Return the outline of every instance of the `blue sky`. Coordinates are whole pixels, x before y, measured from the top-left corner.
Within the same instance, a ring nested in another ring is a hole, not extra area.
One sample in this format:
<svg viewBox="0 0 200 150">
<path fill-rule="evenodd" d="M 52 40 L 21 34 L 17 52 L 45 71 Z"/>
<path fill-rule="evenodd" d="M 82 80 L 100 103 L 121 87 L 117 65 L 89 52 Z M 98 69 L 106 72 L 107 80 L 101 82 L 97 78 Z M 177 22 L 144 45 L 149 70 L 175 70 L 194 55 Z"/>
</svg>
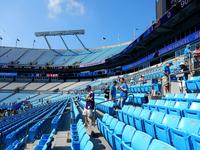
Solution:
<svg viewBox="0 0 200 150">
<path fill-rule="evenodd" d="M 155 20 L 155 0 L 1 0 L 0 7 L 0 34 L 3 38 L 2 45 L 15 46 L 15 42 L 17 38 L 21 39 L 17 46 L 24 47 L 32 47 L 33 40 L 36 39 L 35 47 L 40 48 L 47 48 L 45 41 L 41 38 L 37 38 L 34 36 L 34 32 L 39 31 L 60 30 L 81 29 L 85 29 L 86 34 L 81 37 L 86 46 L 90 48 L 98 46 L 107 45 L 133 40 L 135 27 L 139 29 L 136 34 L 137 36 L 144 32 L 150 25 L 153 20 Z M 82 46 L 74 39 L 76 38 L 67 36 L 65 39 L 70 48 L 78 48 Z M 53 37 L 48 40 L 50 40 L 53 48 L 64 48 L 64 47 L 58 38 Z M 106 37 L 106 40 L 103 40 L 102 37 Z"/>
</svg>

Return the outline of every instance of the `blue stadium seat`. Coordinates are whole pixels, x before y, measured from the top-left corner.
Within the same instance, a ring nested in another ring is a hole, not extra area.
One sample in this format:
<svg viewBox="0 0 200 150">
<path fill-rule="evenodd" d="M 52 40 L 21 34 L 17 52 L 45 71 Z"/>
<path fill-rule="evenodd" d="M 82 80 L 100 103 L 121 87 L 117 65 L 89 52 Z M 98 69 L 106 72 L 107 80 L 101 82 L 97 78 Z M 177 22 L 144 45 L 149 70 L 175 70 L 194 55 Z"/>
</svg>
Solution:
<svg viewBox="0 0 200 150">
<path fill-rule="evenodd" d="M 167 93 L 165 97 L 162 98 L 165 100 L 170 100 L 174 98 L 175 94 L 173 93 Z"/>
<path fill-rule="evenodd" d="M 85 134 L 80 142 L 80 150 L 84 150 L 85 147 L 87 143 L 90 139 L 89 135 L 87 134 Z"/>
<path fill-rule="evenodd" d="M 102 132 L 104 136 L 105 134 L 106 130 L 105 132 L 106 129 L 110 124 L 113 118 L 113 117 L 109 115 L 107 118 L 107 119 L 103 125 L 103 129 Z"/>
<path fill-rule="evenodd" d="M 144 131 L 144 120 L 149 120 L 151 113 L 151 111 L 146 109 L 143 109 L 139 117 L 134 117 L 134 126 L 137 130 Z"/>
<path fill-rule="evenodd" d="M 179 94 L 175 94 L 174 98 L 170 99 L 176 101 L 182 101 L 180 100 L 184 99 L 185 95 L 184 93 L 177 93 Z"/>
<path fill-rule="evenodd" d="M 170 131 L 172 145 L 178 149 L 185 150 L 190 150 L 191 148 L 190 144 L 189 143 L 189 136 L 192 135 L 198 135 L 198 133 L 200 129 L 200 120 L 195 119 L 191 118 L 187 118 L 183 117 L 182 118 L 179 124 L 177 129 L 175 129 L 171 128 Z"/>
<path fill-rule="evenodd" d="M 148 150 L 158 150 L 159 147 L 159 150 L 178 150 L 172 146 L 168 144 L 163 142 L 156 139 L 154 139 L 151 143 L 148 148 Z"/>
<path fill-rule="evenodd" d="M 188 93 L 184 95 L 186 96 L 180 100 L 182 101 L 191 102 L 192 102 L 196 100 L 197 94 L 195 93 Z"/>
<path fill-rule="evenodd" d="M 196 102 L 192 102 L 192 104 L 191 104 L 189 109 L 184 110 L 184 116 L 190 118 L 200 119 L 200 103 Z"/>
<path fill-rule="evenodd" d="M 131 142 L 131 146 L 125 145 L 123 145 L 123 150 L 133 150 L 131 149 L 138 150 L 148 150 L 148 148 L 153 138 L 149 135 L 145 133 L 140 131 L 136 131 L 133 137 Z"/>
<path fill-rule="evenodd" d="M 134 119 L 135 117 L 139 117 L 140 113 L 141 113 L 142 109 L 141 107 L 135 107 L 134 111 L 131 111 L 128 116 L 128 123 L 133 126 L 136 125 L 134 123 Z M 125 121 L 125 123 L 126 123 L 126 122 Z"/>
<path fill-rule="evenodd" d="M 114 132 L 110 134 L 108 131 L 109 134 L 108 135 L 109 142 L 111 146 L 111 147 L 115 147 L 115 140 L 118 136 L 119 137 L 121 138 L 123 130 L 125 126 L 125 124 L 123 122 L 119 121 L 115 127 L 114 131 L 112 131 Z"/>
<path fill-rule="evenodd" d="M 129 119 L 130 115 L 131 117 L 135 110 L 135 107 L 131 106 L 130 106 L 127 112 L 123 114 L 124 121 L 126 124 L 130 124 L 130 121 L 129 123 L 130 120 Z"/>
<path fill-rule="evenodd" d="M 166 114 L 161 124 L 157 124 L 156 122 L 155 127 L 156 138 L 169 144 L 171 144 L 169 130 L 169 128 L 177 128 L 180 120 L 181 118 L 180 116 L 174 115 Z"/>
<path fill-rule="evenodd" d="M 169 108 L 168 110 L 170 115 L 171 114 L 183 116 L 182 111 L 183 110 L 188 109 L 189 105 L 189 102 L 185 102 L 177 101 L 174 106 L 174 108 Z"/>
<path fill-rule="evenodd" d="M 145 132 L 149 134 L 150 135 L 155 138 L 155 127 L 154 129 L 155 123 L 160 124 L 162 123 L 160 122 L 162 122 L 165 115 L 164 113 L 156 111 L 153 111 L 149 120 L 144 120 L 144 124 Z"/>
<path fill-rule="evenodd" d="M 123 121 L 123 113 L 126 113 L 128 110 L 130 106 L 126 105 L 124 105 L 122 109 L 118 111 L 118 117 L 120 121 Z"/>
<path fill-rule="evenodd" d="M 173 108 L 176 102 L 176 101 L 165 100 L 167 101 L 165 102 L 164 106 L 161 106 L 157 107 L 157 108 L 159 112 L 163 112 L 167 114 L 168 112 L 168 108 L 171 108 L 169 107 Z"/>
<path fill-rule="evenodd" d="M 190 142 L 191 140 L 191 146 L 193 150 L 199 150 L 200 148 L 200 133 L 197 135 L 191 135 Z"/>
<path fill-rule="evenodd" d="M 100 128 L 99 128 L 101 133 L 103 133 L 103 125 L 106 121 L 109 115 L 110 114 L 104 114 L 104 115 L 101 121 L 98 121 Z M 102 125 L 102 123 L 103 123 L 103 124 Z"/>
<path fill-rule="evenodd" d="M 117 126 L 118 121 L 119 120 L 115 118 L 113 119 L 112 120 L 109 126 L 110 127 L 105 128 L 107 129 L 103 131 L 105 131 L 104 136 L 106 139 L 107 140 L 109 140 L 108 136 L 111 136 L 114 131 L 116 124 Z"/>
<path fill-rule="evenodd" d="M 127 125 L 124 129 L 122 136 L 122 140 L 121 145 L 122 143 L 121 147 L 122 145 L 122 149 L 124 149 L 125 145 L 130 146 L 131 146 L 131 142 L 132 138 L 136 131 L 136 129 L 134 127 Z"/>
<path fill-rule="evenodd" d="M 94 145 L 93 144 L 91 141 L 88 141 L 83 150 L 93 150 Z"/>
</svg>

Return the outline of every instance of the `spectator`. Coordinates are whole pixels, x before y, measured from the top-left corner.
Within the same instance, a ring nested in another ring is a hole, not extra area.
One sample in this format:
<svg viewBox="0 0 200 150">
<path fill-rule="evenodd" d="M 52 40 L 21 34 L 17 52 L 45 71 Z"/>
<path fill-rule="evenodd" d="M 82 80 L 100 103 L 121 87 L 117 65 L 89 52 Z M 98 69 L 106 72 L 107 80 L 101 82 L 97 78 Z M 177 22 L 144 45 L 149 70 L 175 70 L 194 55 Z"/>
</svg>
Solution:
<svg viewBox="0 0 200 150">
<path fill-rule="evenodd" d="M 163 65 L 163 70 L 162 68 L 164 76 L 162 78 L 162 82 L 164 89 L 164 94 L 165 96 L 167 92 L 168 94 L 170 90 L 170 85 L 169 81 L 171 72 L 170 67 L 171 66 L 173 65 L 172 62 L 168 62 L 164 67 Z"/>
<path fill-rule="evenodd" d="M 128 87 L 124 78 L 120 78 L 120 82 L 121 84 L 118 88 L 118 89 L 120 92 L 120 97 L 118 103 L 119 108 L 122 108 L 128 96 Z"/>
<path fill-rule="evenodd" d="M 187 60 L 191 58 L 191 47 L 189 43 L 187 46 L 186 44 L 186 47 L 184 51 L 184 57 L 185 61 L 189 61 Z"/>
<path fill-rule="evenodd" d="M 138 81 L 139 84 L 144 84 L 145 82 L 144 75 L 141 75 Z"/>
<path fill-rule="evenodd" d="M 85 125 L 86 127 L 90 127 L 91 129 L 91 125 L 92 126 L 94 122 L 92 121 L 94 121 L 93 116 L 94 104 L 95 106 L 94 98 L 94 94 L 90 85 L 87 85 L 86 89 L 87 93 L 86 100 L 86 104 L 85 108 L 83 112 L 83 114 L 85 117 Z"/>
<path fill-rule="evenodd" d="M 105 101 L 109 100 L 109 94 L 110 90 L 108 85 L 106 84 L 105 83 L 104 95 Z"/>
<path fill-rule="evenodd" d="M 117 89 L 116 88 L 117 82 L 115 79 L 110 87 L 110 97 L 111 99 L 114 103 L 114 107 L 116 110 L 117 104 L 116 100 L 117 96 Z"/>
<path fill-rule="evenodd" d="M 192 53 L 194 57 L 196 62 L 200 62 L 200 46 L 198 45 L 197 44 L 195 51 L 192 52 Z"/>
<path fill-rule="evenodd" d="M 183 93 L 184 92 L 186 88 L 185 87 L 185 81 L 189 80 L 188 79 L 189 72 L 189 68 L 187 66 L 184 62 L 181 62 L 180 65 L 180 70 L 181 68 L 180 72 L 181 74 L 179 76 L 180 85 L 179 83 L 180 92 Z"/>
</svg>

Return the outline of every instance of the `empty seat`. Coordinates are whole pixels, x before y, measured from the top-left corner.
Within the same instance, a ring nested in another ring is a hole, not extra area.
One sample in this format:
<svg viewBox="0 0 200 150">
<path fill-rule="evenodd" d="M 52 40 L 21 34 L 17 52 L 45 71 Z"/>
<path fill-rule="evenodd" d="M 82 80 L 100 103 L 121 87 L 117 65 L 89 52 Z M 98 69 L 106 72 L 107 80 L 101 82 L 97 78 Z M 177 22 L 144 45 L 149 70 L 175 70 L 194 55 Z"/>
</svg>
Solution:
<svg viewBox="0 0 200 150">
<path fill-rule="evenodd" d="M 132 116 L 135 110 L 135 107 L 131 106 L 130 106 L 127 112 L 123 114 L 124 121 L 126 124 L 130 124 L 129 119 L 130 116 Z"/>
<path fill-rule="evenodd" d="M 93 150 L 94 145 L 93 144 L 91 141 L 88 141 L 83 150 Z"/>
<path fill-rule="evenodd" d="M 167 93 L 165 97 L 163 97 L 163 99 L 168 100 L 170 100 L 174 98 L 175 94 L 173 93 Z"/>
<path fill-rule="evenodd" d="M 107 119 L 103 125 L 103 129 L 102 132 L 104 136 L 106 131 L 105 130 L 110 124 L 113 118 L 113 117 L 109 115 L 107 118 Z"/>
<path fill-rule="evenodd" d="M 174 146 L 178 149 L 189 150 L 191 149 L 189 142 L 189 136 L 192 135 L 198 135 L 198 133 L 200 129 L 200 120 L 195 119 L 191 118 L 187 118 L 183 117 L 182 118 L 179 124 L 177 129 L 175 129 L 171 128 L 170 131 L 171 137 L 171 141 L 173 145 Z"/>
<path fill-rule="evenodd" d="M 128 112 L 129 106 L 125 105 L 125 107 L 124 105 L 122 109 L 118 111 L 118 117 L 120 121 L 123 121 L 123 113 L 125 112 L 126 114 L 127 110 Z"/>
<path fill-rule="evenodd" d="M 165 102 L 164 106 L 161 106 L 157 107 L 158 111 L 166 113 L 168 113 L 168 108 L 173 108 L 176 102 L 176 101 L 165 100 L 167 101 Z"/>
<path fill-rule="evenodd" d="M 128 116 L 128 121 L 130 125 L 134 126 L 134 117 L 139 117 L 140 114 L 143 109 L 140 107 L 136 107 L 133 113 L 130 113 Z"/>
<path fill-rule="evenodd" d="M 189 102 L 181 102 L 179 101 L 175 103 L 174 108 L 169 108 L 168 110 L 170 115 L 171 114 L 183 116 L 182 111 L 182 110 L 187 109 L 188 109 L 189 105 Z"/>
<path fill-rule="evenodd" d="M 136 131 L 136 129 L 134 127 L 127 125 L 124 129 L 122 136 L 122 144 L 121 142 L 122 146 L 121 144 L 122 149 L 124 149 L 125 145 L 130 146 L 131 146 L 131 142 L 132 138 Z"/>
<path fill-rule="evenodd" d="M 191 148 L 192 146 L 193 150 L 199 150 L 200 148 L 200 133 L 197 135 L 192 135 L 190 139 L 191 143 Z"/>
<path fill-rule="evenodd" d="M 151 115 L 149 120 L 144 120 L 144 126 L 145 132 L 149 134 L 150 135 L 155 138 L 155 129 L 154 127 L 155 123 L 160 124 L 162 123 L 160 122 L 162 122 L 165 115 L 164 113 L 156 111 L 153 111 Z"/>
<path fill-rule="evenodd" d="M 117 126 L 118 121 L 115 117 L 114 120 L 113 118 L 109 126 L 105 128 L 107 129 L 104 129 L 104 136 L 108 141 L 108 130 L 110 134 L 111 133 L 114 131 L 116 124 Z"/>
<path fill-rule="evenodd" d="M 158 150 L 159 147 L 159 150 L 175 150 L 177 149 L 172 146 L 159 140 L 155 139 L 154 139 L 148 148 L 148 150 Z"/>
<path fill-rule="evenodd" d="M 166 114 L 161 124 L 157 124 L 156 122 L 155 127 L 156 138 L 165 142 L 171 144 L 170 139 L 169 128 L 177 128 L 180 120 L 181 118 L 180 116 L 174 115 Z"/>
<path fill-rule="evenodd" d="M 87 143 L 90 139 L 90 137 L 86 134 L 85 134 L 80 142 L 80 149 L 83 150 L 84 150 L 85 147 Z"/>
<path fill-rule="evenodd" d="M 115 127 L 113 134 L 114 133 L 112 136 L 112 139 L 110 139 L 110 145 L 115 149 L 116 148 L 116 144 L 117 142 L 116 141 L 122 138 L 122 135 L 125 125 L 123 122 L 119 121 Z"/>
<path fill-rule="evenodd" d="M 133 150 L 131 149 L 138 150 L 147 150 L 153 138 L 149 135 L 145 133 L 140 131 L 136 131 L 133 137 L 131 142 L 131 146 L 125 145 L 124 145 L 123 149 L 126 150 Z"/>
<path fill-rule="evenodd" d="M 137 130 L 145 131 L 144 130 L 144 120 L 149 120 L 151 113 L 151 111 L 146 109 L 143 109 L 139 117 L 134 117 L 134 125 Z"/>
<path fill-rule="evenodd" d="M 191 104 L 189 109 L 184 110 L 184 116 L 187 117 L 191 118 L 200 119 L 200 103 L 198 102 L 192 102 L 192 104 Z"/>
</svg>

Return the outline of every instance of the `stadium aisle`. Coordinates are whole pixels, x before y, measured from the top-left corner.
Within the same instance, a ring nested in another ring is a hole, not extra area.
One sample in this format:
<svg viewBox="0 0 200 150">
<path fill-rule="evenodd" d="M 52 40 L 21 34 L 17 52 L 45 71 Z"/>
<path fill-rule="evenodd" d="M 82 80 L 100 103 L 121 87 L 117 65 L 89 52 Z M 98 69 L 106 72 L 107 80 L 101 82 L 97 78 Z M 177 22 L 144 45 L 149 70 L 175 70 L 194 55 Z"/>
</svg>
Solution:
<svg viewBox="0 0 200 150">
<path fill-rule="evenodd" d="M 93 129 L 94 134 L 92 135 L 94 136 L 90 136 L 90 139 L 91 141 L 94 145 L 95 149 L 102 150 L 112 150 L 112 149 L 108 143 L 102 135 L 98 129 L 96 125 Z M 97 111 L 97 115 L 102 116 L 103 116 L 103 113 L 99 111 Z M 81 113 L 82 114 L 83 109 L 80 107 L 79 106 L 79 110 Z M 88 128 L 88 133 L 92 133 L 91 132 Z M 82 118 L 82 115 L 81 116 Z"/>
</svg>

